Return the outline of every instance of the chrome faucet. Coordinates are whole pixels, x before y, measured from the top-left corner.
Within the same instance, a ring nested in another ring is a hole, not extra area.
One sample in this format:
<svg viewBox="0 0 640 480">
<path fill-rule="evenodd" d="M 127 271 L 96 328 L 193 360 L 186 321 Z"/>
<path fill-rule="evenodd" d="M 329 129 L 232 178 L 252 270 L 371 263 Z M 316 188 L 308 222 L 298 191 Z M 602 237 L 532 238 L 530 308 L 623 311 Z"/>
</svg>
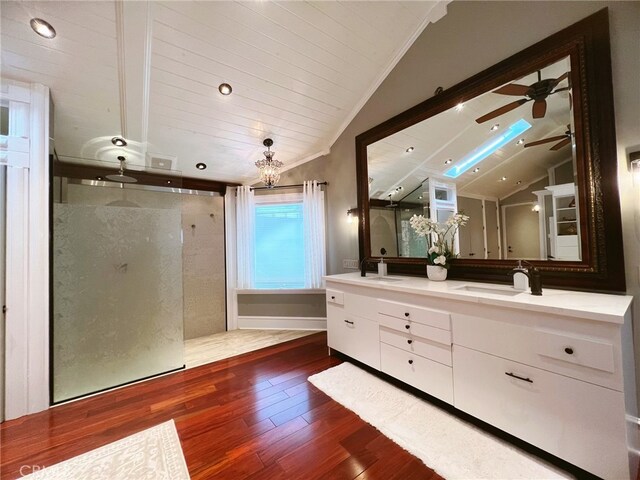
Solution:
<svg viewBox="0 0 640 480">
<path fill-rule="evenodd" d="M 529 282 L 529 286 L 531 290 L 531 295 L 540 296 L 542 295 L 542 283 L 541 276 L 540 272 L 537 267 L 526 261 L 523 261 L 530 267 L 528 268 L 522 266 L 522 260 L 518 260 L 518 265 L 509 272 L 510 275 L 513 275 L 517 273 L 522 273 L 528 278 Z"/>
</svg>

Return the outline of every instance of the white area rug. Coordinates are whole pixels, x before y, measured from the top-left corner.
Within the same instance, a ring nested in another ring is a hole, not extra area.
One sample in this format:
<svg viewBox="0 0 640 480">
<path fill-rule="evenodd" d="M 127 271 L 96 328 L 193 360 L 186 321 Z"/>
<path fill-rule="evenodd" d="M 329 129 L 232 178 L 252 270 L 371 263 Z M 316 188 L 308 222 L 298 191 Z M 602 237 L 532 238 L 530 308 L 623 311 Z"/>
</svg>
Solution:
<svg viewBox="0 0 640 480">
<path fill-rule="evenodd" d="M 346 362 L 309 377 L 309 381 L 325 393 L 360 417 L 446 479 L 543 479 L 572 478 L 554 467 L 446 412 Z"/>
<path fill-rule="evenodd" d="M 43 469 L 25 477 L 34 480 L 181 480 L 186 480 L 190 478 L 174 422 L 171 420 L 60 463 Z"/>
</svg>

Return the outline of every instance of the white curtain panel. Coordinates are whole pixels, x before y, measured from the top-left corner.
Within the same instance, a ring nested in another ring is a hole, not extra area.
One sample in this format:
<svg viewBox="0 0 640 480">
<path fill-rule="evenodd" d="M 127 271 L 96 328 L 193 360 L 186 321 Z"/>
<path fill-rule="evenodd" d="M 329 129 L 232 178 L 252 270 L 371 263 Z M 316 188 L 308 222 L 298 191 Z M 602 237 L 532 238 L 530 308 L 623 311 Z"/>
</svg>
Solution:
<svg viewBox="0 0 640 480">
<path fill-rule="evenodd" d="M 322 288 L 322 278 L 326 272 L 325 233 L 325 224 L 324 195 L 318 182 L 314 181 L 305 181 L 303 187 L 303 218 L 305 249 L 305 288 Z"/>
<path fill-rule="evenodd" d="M 253 288 L 254 282 L 254 239 L 255 237 L 254 194 L 253 190 L 248 186 L 241 186 L 237 188 L 236 209 L 237 235 L 236 253 L 237 255 L 237 288 Z"/>
</svg>

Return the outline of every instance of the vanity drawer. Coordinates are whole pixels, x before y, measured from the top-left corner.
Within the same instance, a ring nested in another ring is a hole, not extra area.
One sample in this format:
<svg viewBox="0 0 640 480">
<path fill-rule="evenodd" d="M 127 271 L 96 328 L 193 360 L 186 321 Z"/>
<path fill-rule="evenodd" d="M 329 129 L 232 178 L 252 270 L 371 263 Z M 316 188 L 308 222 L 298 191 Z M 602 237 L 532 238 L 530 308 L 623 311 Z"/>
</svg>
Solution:
<svg viewBox="0 0 640 480">
<path fill-rule="evenodd" d="M 380 350 L 381 357 L 380 362 L 382 371 L 400 380 L 448 403 L 453 404 L 453 381 L 451 368 L 420 356 L 394 347 L 385 343 L 380 343 Z"/>
<path fill-rule="evenodd" d="M 451 330 L 451 316 L 449 312 L 410 305 L 386 300 L 378 300 L 378 313 L 392 317 L 409 320 L 419 323 L 447 330 Z"/>
<path fill-rule="evenodd" d="M 413 353 L 448 366 L 452 366 L 451 355 L 451 346 L 429 341 L 411 334 L 388 329 L 384 327 L 380 327 L 380 341 L 387 344 L 408 352 Z"/>
<path fill-rule="evenodd" d="M 480 352 L 454 345 L 453 351 L 455 406 L 464 411 L 553 454 L 604 478 L 629 478 L 625 425 L 625 414 L 623 393 L 615 391 Z"/>
<path fill-rule="evenodd" d="M 537 353 L 544 356 L 554 358 L 562 361 L 584 366 L 612 373 L 614 370 L 614 353 L 612 344 L 544 330 L 535 330 L 535 348 Z"/>
<path fill-rule="evenodd" d="M 326 289 L 326 297 L 327 303 L 337 305 L 343 305 L 344 303 L 344 293 L 340 291 L 331 289 Z"/>
<path fill-rule="evenodd" d="M 574 378 L 619 391 L 623 389 L 622 367 L 614 347 L 615 327 L 605 336 L 592 336 L 572 332 L 569 327 L 563 329 L 563 319 L 557 319 L 558 327 L 537 325 L 532 322 L 501 321 L 467 315 L 455 314 L 453 318 L 453 343 L 459 345 Z M 566 353 L 564 348 L 570 348 L 573 354 Z M 600 330 L 600 334 L 606 333 Z"/>
<path fill-rule="evenodd" d="M 445 345 L 450 346 L 452 342 L 451 337 L 451 331 L 437 328 L 422 324 L 409 320 L 386 316 L 387 315 L 379 315 L 378 319 L 380 325 L 390 329 L 420 337 Z"/>
<path fill-rule="evenodd" d="M 345 313 L 342 308 L 328 305 L 327 310 L 327 324 L 328 346 L 378 370 L 380 369 L 379 327 L 376 322 Z"/>
</svg>

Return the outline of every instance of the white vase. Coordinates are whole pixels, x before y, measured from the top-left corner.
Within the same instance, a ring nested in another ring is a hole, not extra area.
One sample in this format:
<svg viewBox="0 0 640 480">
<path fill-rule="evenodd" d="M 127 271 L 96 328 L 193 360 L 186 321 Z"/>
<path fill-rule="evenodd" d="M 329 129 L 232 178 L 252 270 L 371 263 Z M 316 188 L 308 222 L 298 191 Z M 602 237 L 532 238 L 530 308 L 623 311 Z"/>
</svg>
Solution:
<svg viewBox="0 0 640 480">
<path fill-rule="evenodd" d="M 427 276 L 430 280 L 435 281 L 442 281 L 446 280 L 447 276 L 447 269 L 443 267 L 435 265 L 427 265 Z"/>
</svg>

